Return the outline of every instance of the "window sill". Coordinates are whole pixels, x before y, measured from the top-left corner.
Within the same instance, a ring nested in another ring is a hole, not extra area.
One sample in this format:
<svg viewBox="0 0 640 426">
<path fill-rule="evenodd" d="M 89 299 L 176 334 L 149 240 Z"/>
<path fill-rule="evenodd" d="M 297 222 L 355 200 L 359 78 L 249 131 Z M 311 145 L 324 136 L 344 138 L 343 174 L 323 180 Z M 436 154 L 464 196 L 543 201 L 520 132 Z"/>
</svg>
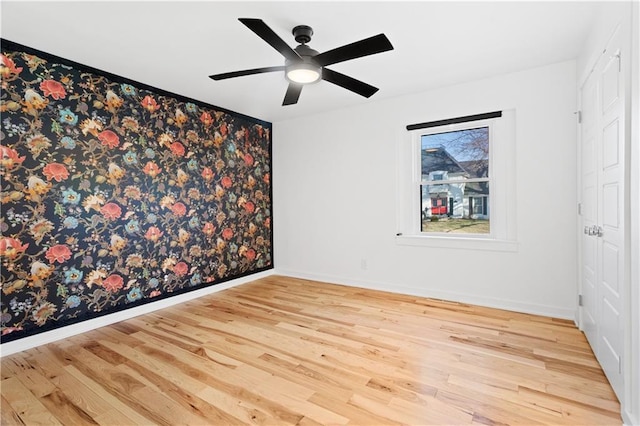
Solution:
<svg viewBox="0 0 640 426">
<path fill-rule="evenodd" d="M 396 244 L 400 245 L 439 248 L 478 250 L 496 251 L 505 252 L 518 252 L 518 245 L 517 241 L 492 239 L 488 238 L 479 238 L 456 236 L 408 235 L 396 235 Z"/>
</svg>

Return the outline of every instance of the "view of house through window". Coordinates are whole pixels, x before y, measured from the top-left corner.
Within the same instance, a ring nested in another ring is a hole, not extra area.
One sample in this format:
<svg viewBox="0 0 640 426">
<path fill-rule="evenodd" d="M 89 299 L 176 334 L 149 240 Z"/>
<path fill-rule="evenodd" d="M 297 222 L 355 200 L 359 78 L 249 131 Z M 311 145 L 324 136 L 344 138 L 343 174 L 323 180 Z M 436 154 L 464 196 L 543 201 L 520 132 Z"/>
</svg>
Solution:
<svg viewBox="0 0 640 426">
<path fill-rule="evenodd" d="M 420 142 L 421 232 L 449 233 L 490 234 L 489 148 L 489 127 L 482 127 L 439 133 L 422 135 Z"/>
</svg>

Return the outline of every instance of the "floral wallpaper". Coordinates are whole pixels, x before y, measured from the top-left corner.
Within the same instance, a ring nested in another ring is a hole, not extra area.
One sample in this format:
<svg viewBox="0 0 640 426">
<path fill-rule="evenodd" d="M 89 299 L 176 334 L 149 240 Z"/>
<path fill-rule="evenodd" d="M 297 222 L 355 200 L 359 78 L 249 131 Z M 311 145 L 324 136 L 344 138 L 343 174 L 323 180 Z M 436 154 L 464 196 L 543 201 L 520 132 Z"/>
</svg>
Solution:
<svg viewBox="0 0 640 426">
<path fill-rule="evenodd" d="M 271 124 L 153 88 L 96 70 L 2 39 L 0 62 L 1 92 L 0 174 L 1 182 L 0 254 L 2 283 L 1 315 L 2 343 L 202 287 L 272 268 L 271 196 Z"/>
</svg>

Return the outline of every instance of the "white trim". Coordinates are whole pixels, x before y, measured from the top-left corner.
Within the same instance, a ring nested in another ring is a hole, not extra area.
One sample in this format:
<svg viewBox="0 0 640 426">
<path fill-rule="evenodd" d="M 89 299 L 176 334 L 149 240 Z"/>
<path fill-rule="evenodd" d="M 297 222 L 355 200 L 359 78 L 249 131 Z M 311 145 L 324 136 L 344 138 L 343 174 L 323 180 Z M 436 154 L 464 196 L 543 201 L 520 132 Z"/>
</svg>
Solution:
<svg viewBox="0 0 640 426">
<path fill-rule="evenodd" d="M 330 275 L 309 273 L 288 269 L 276 268 L 274 274 L 295 278 L 305 279 L 335 284 L 407 295 L 438 299 L 516 312 L 570 320 L 575 320 L 575 310 L 558 307 L 525 303 L 504 299 L 474 295 L 463 293 L 435 290 L 427 288 L 417 288 L 385 283 L 345 278 Z"/>
<path fill-rule="evenodd" d="M 423 235 L 396 235 L 396 243 L 400 245 L 458 249 L 495 251 L 514 252 L 518 251 L 519 244 L 515 241 L 487 238 L 480 235 L 472 235 L 466 236 L 459 234 L 455 234 L 455 239 L 446 234 L 431 234 Z"/>
<path fill-rule="evenodd" d="M 274 275 L 274 269 L 270 270 L 254 274 L 178 295 L 136 307 L 131 308 L 101 317 L 85 321 L 9 342 L 0 345 L 0 357 L 9 355 L 42 345 L 60 340 L 118 322 L 126 320 L 162 309 L 237 286 L 262 278 Z"/>
</svg>

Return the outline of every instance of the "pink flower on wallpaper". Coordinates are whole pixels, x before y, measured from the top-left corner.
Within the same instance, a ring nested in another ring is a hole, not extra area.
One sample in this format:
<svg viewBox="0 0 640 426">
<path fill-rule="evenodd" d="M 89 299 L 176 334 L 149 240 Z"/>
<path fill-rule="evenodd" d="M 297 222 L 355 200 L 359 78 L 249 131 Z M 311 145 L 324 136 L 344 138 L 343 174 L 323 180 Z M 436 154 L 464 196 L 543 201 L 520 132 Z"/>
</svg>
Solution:
<svg viewBox="0 0 640 426">
<path fill-rule="evenodd" d="M 185 148 L 183 144 L 179 142 L 175 142 L 170 145 L 170 149 L 174 155 L 180 156 L 180 157 L 184 156 L 185 152 Z"/>
<path fill-rule="evenodd" d="M 222 136 L 226 136 L 228 132 L 228 129 L 226 123 L 222 123 L 222 124 L 219 129 L 220 132 Z"/>
<path fill-rule="evenodd" d="M 0 145 L 0 164 L 3 168 L 7 169 L 11 169 L 15 165 L 20 164 L 24 161 L 26 157 L 20 157 L 17 151 L 11 148 L 6 147 Z"/>
<path fill-rule="evenodd" d="M 29 243 L 23 244 L 18 239 L 6 237 L 2 237 L 0 240 L 0 255 L 11 259 L 15 258 L 19 253 L 23 253 L 29 245 Z"/>
<path fill-rule="evenodd" d="M 208 182 L 212 180 L 214 176 L 214 174 L 211 168 L 207 167 L 204 167 L 202 171 L 201 176 Z"/>
<path fill-rule="evenodd" d="M 178 276 L 183 276 L 187 274 L 188 270 L 188 265 L 184 262 L 181 261 L 176 264 L 173 268 L 173 272 Z"/>
<path fill-rule="evenodd" d="M 232 185 L 232 181 L 230 177 L 226 176 L 222 178 L 221 183 L 224 188 L 230 188 Z"/>
<path fill-rule="evenodd" d="M 202 232 L 206 235 L 210 237 L 211 236 L 214 234 L 216 228 L 215 227 L 211 222 L 205 222 L 204 226 L 203 227 Z"/>
<path fill-rule="evenodd" d="M 117 219 L 121 216 L 122 212 L 121 208 L 118 204 L 109 202 L 111 203 L 109 203 L 105 204 L 100 210 L 104 217 L 109 220 L 113 220 Z"/>
<path fill-rule="evenodd" d="M 253 261 L 256 257 L 256 253 L 254 249 L 251 248 L 247 250 L 244 255 L 249 261 Z"/>
<path fill-rule="evenodd" d="M 104 130 L 98 134 L 98 138 L 101 142 L 104 145 L 111 149 L 116 148 L 120 143 L 120 139 L 117 134 L 110 130 Z"/>
<path fill-rule="evenodd" d="M 205 111 L 201 114 L 200 119 L 203 124 L 208 127 L 209 126 L 213 123 L 213 119 L 210 113 L 209 113 Z"/>
<path fill-rule="evenodd" d="M 222 233 L 222 237 L 227 240 L 229 240 L 233 235 L 233 230 L 230 228 L 225 228 Z"/>
<path fill-rule="evenodd" d="M 116 292 L 122 288 L 124 283 L 123 278 L 117 274 L 113 274 L 108 277 L 102 281 L 102 285 L 107 291 L 112 292 Z"/>
<path fill-rule="evenodd" d="M 173 204 L 171 208 L 172 212 L 177 216 L 184 216 L 186 213 L 186 206 L 181 202 L 176 202 L 178 203 Z"/>
<path fill-rule="evenodd" d="M 40 83 L 40 88 L 43 92 L 45 96 L 49 96 L 56 100 L 62 99 L 66 97 L 66 92 L 63 86 L 59 82 L 52 80 L 45 80 Z"/>
<path fill-rule="evenodd" d="M 244 161 L 247 166 L 252 166 L 254 162 L 254 159 L 252 155 L 248 153 L 244 155 Z"/>
<path fill-rule="evenodd" d="M 56 263 L 54 262 L 62 263 L 70 259 L 72 254 L 70 250 L 67 246 L 62 244 L 58 244 L 53 246 L 46 251 L 45 256 L 50 263 Z"/>
<path fill-rule="evenodd" d="M 57 163 L 51 163 L 46 165 L 43 169 L 43 173 L 48 181 L 54 180 L 58 182 L 61 182 L 69 177 L 69 172 L 63 164 Z"/>
<path fill-rule="evenodd" d="M 160 107 L 157 103 L 155 99 L 149 95 L 148 95 L 143 98 L 143 99 L 141 103 L 143 107 L 144 108 L 148 110 L 149 112 L 153 112 L 157 111 Z"/>
<path fill-rule="evenodd" d="M 249 201 L 244 204 L 244 208 L 247 213 L 253 213 L 255 210 L 255 206 L 253 202 Z"/>
<path fill-rule="evenodd" d="M 152 177 L 152 178 L 157 176 L 162 170 L 162 168 L 158 167 L 158 165 L 151 161 L 148 161 L 143 169 L 143 172 L 148 175 Z"/>
<path fill-rule="evenodd" d="M 151 241 L 156 242 L 163 234 L 163 232 L 158 228 L 154 226 L 151 226 L 147 231 L 145 234 L 145 238 Z"/>
<path fill-rule="evenodd" d="M 5 70 L 1 70 L 3 77 L 7 77 L 9 73 L 10 74 L 18 74 L 24 69 L 21 67 L 16 67 L 16 66 L 13 60 L 4 55 L 0 55 L 0 64 L 4 65 L 7 69 L 5 72 Z"/>
</svg>

